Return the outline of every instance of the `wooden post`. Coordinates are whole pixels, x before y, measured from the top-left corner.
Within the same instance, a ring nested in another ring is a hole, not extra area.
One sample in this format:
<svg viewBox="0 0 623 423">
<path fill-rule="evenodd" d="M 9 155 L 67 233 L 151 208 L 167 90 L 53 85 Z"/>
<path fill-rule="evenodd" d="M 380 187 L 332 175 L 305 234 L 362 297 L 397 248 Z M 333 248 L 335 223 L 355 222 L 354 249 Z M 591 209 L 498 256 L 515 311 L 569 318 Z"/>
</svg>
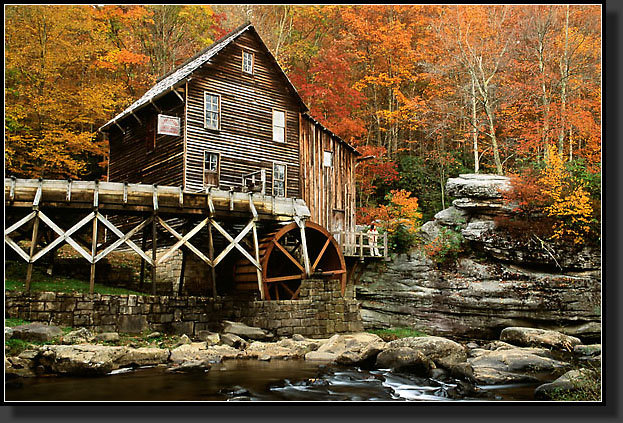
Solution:
<svg viewBox="0 0 623 423">
<path fill-rule="evenodd" d="M 212 219 L 209 219 L 208 226 L 208 257 L 210 261 L 210 279 L 213 299 L 214 297 L 215 301 L 217 296 L 216 283 L 215 273 L 214 256 L 214 250 L 212 228 Z"/>
<path fill-rule="evenodd" d="M 303 257 L 304 266 L 306 277 L 311 277 L 311 269 L 308 252 L 306 239 L 305 226 L 305 221 L 300 219 L 297 223 L 299 224 L 301 235 L 301 242 Z"/>
<path fill-rule="evenodd" d="M 151 268 L 152 290 L 152 295 L 156 295 L 156 271 L 157 263 L 156 265 L 157 255 L 157 223 L 156 214 L 154 211 L 154 219 L 152 223 L 152 264 Z"/>
<path fill-rule="evenodd" d="M 157 187 L 154 183 L 153 188 L 153 211 L 152 234 L 152 267 L 151 271 L 152 283 L 152 295 L 156 295 L 156 278 L 157 256 L 157 228 L 158 198 Z"/>
<path fill-rule="evenodd" d="M 94 198 L 93 203 L 94 213 L 92 225 L 92 232 L 91 255 L 90 284 L 89 293 L 92 294 L 94 293 L 95 267 L 95 259 L 97 251 L 98 226 L 97 221 L 98 223 L 98 204 L 99 188 L 98 181 L 95 181 L 94 194 Z"/>
<path fill-rule="evenodd" d="M 363 232 L 360 232 L 359 235 L 359 255 L 360 261 L 363 261 Z"/>
<path fill-rule="evenodd" d="M 183 290 L 183 286 L 184 280 L 187 255 L 186 249 L 183 247 L 181 248 L 182 256 L 182 261 L 180 275 L 178 289 L 178 296 L 182 296 Z"/>
<path fill-rule="evenodd" d="M 35 219 L 33 225 L 33 229 L 31 241 L 29 260 L 27 271 L 25 288 L 26 292 L 30 290 L 30 285 L 32 276 L 33 264 L 34 266 L 33 258 L 36 245 L 38 240 L 39 215 L 39 211 L 37 209 Z"/>
<path fill-rule="evenodd" d="M 255 255 L 256 260 L 259 264 L 260 261 L 259 250 L 259 244 L 257 230 L 256 226 L 254 221 L 253 230 L 253 236 Z M 262 276 L 262 272 L 256 268 L 257 279 L 258 283 L 258 288 L 260 292 L 260 296 L 261 300 L 265 300 L 265 295 L 263 287 Z"/>
<path fill-rule="evenodd" d="M 145 272 L 145 259 L 141 257 L 140 278 L 139 286 L 139 290 L 142 291 L 144 282 Z M 143 230 L 142 239 L 141 250 L 145 252 L 147 241 L 147 229 L 146 226 Z"/>
<path fill-rule="evenodd" d="M 95 269 L 95 258 L 97 251 L 97 233 L 98 229 L 97 220 L 98 222 L 97 215 L 97 211 L 93 219 L 92 230 L 92 234 L 91 257 L 91 261 L 90 278 L 89 293 L 92 294 L 94 293 Z"/>
</svg>

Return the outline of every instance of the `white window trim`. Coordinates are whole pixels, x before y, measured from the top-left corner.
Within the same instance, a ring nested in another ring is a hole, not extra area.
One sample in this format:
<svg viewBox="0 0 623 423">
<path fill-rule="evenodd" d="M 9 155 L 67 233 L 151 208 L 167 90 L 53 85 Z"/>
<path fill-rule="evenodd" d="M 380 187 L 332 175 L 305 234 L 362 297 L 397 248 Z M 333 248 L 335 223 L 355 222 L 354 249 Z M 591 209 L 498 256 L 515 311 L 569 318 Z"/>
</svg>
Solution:
<svg viewBox="0 0 623 423">
<path fill-rule="evenodd" d="M 287 177 L 288 165 L 285 163 L 277 162 L 273 162 L 273 166 L 271 178 L 272 191 L 271 191 L 273 196 L 276 197 L 278 196 L 275 193 L 275 168 L 277 165 L 285 167 L 284 168 L 284 176 L 283 180 L 284 186 L 284 191 L 283 198 L 287 197 Z"/>
<path fill-rule="evenodd" d="M 287 114 L 286 110 L 274 109 L 275 108 L 271 109 L 272 129 L 272 140 L 275 142 L 286 144 L 287 142 Z M 280 140 L 275 139 L 275 128 L 282 128 L 280 127 L 275 125 L 275 112 L 282 112 L 283 114 L 283 141 L 278 141 Z"/>
<path fill-rule="evenodd" d="M 221 97 L 219 94 L 215 94 L 207 91 L 204 91 L 203 107 L 204 111 L 204 128 L 210 130 L 216 131 L 220 131 L 221 127 L 221 117 L 222 113 L 221 102 Z M 208 126 L 207 119 L 208 109 L 207 111 L 206 104 L 207 96 L 217 97 L 218 99 L 217 127 L 215 128 Z"/>
<path fill-rule="evenodd" d="M 255 55 L 253 52 L 243 49 L 242 52 L 242 63 L 241 68 L 243 73 L 250 75 L 254 75 L 255 65 Z M 245 61 L 245 55 L 250 55 L 251 59 L 251 71 L 249 72 L 245 70 L 245 65 L 244 67 Z"/>
</svg>

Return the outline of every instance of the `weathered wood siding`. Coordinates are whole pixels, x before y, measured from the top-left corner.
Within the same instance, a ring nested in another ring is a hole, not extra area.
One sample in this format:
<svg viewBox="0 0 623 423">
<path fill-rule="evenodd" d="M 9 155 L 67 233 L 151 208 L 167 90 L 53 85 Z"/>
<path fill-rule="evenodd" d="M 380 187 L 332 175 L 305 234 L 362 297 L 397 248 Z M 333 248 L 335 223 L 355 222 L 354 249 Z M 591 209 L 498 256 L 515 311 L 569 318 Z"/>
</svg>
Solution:
<svg viewBox="0 0 623 423">
<path fill-rule="evenodd" d="M 355 153 L 339 139 L 306 115 L 301 115 L 301 189 L 302 197 L 310 209 L 311 215 L 311 220 L 327 228 L 330 232 L 349 231 L 355 231 Z M 323 156 L 325 151 L 331 151 L 333 155 L 333 166 L 329 167 L 323 166 Z"/>
<path fill-rule="evenodd" d="M 267 175 L 266 194 L 272 194 L 272 174 L 274 162 L 287 165 L 287 185 L 286 196 L 300 198 L 299 179 L 300 160 L 299 155 L 299 115 L 301 104 L 292 93 L 287 90 L 282 76 L 272 63 L 252 32 L 247 31 L 224 49 L 215 57 L 196 71 L 188 85 L 187 100 L 187 121 L 185 189 L 190 192 L 203 190 L 203 155 L 205 150 L 220 154 L 220 188 L 241 185 L 243 175 L 265 168 Z M 204 128 L 204 96 L 205 92 L 220 96 L 221 118 L 219 131 Z M 272 141 L 272 109 L 286 111 L 286 143 Z M 254 53 L 254 75 L 243 74 L 241 63 L 243 49 Z"/>
<path fill-rule="evenodd" d="M 159 112 L 151 105 L 136 113 L 141 121 L 141 125 L 133 116 L 129 116 L 120 123 L 127 133 L 123 134 L 116 126 L 110 128 L 109 133 L 110 156 L 109 165 L 109 181 L 116 182 L 122 182 L 182 186 L 183 182 L 183 157 L 184 145 L 183 141 L 184 105 L 173 93 L 156 103 L 164 115 L 181 117 L 181 136 L 156 135 L 157 116 Z M 155 148 L 150 152 L 147 147 L 147 139 L 156 136 Z"/>
</svg>

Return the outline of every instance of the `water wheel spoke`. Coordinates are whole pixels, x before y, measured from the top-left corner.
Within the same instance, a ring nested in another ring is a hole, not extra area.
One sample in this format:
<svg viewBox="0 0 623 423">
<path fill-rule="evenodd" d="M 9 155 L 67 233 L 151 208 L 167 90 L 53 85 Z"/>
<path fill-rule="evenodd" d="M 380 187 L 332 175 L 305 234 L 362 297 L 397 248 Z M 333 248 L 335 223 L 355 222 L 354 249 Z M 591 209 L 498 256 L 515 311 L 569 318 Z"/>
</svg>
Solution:
<svg viewBox="0 0 623 423">
<path fill-rule="evenodd" d="M 293 274 L 295 275 L 290 275 L 274 277 L 266 278 L 264 281 L 267 283 L 273 283 L 278 282 L 295 280 L 299 280 L 303 278 L 304 274 Z"/>
<path fill-rule="evenodd" d="M 312 266 L 311 272 L 313 273 L 315 270 L 320 261 L 329 245 L 331 243 L 331 239 L 329 238 L 328 238 L 325 243 L 323 247 L 317 257 L 313 265 Z"/>
<path fill-rule="evenodd" d="M 273 242 L 284 255 L 290 260 L 291 260 L 304 274 L 305 270 L 301 264 L 284 248 L 281 244 L 276 241 L 278 240 L 273 240 Z"/>
</svg>

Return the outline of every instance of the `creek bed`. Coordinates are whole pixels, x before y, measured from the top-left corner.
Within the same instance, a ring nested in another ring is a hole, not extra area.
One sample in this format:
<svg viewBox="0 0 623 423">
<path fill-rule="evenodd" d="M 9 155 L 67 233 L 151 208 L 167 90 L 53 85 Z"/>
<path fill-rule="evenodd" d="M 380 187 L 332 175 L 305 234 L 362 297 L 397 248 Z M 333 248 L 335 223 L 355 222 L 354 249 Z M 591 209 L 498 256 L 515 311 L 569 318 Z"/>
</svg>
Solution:
<svg viewBox="0 0 623 423">
<path fill-rule="evenodd" d="M 173 373 L 162 367 L 122 369 L 101 377 L 70 377 L 62 376 L 14 379 L 5 383 L 5 400 L 36 402 L 95 401 L 112 402 L 133 401 L 137 402 L 154 401 L 298 401 L 530 401 L 534 400 L 534 390 L 538 385 L 528 384 L 500 385 L 474 388 L 453 380 L 440 381 L 382 370 L 370 370 L 325 366 L 300 360 L 276 360 L 268 361 L 246 360 L 230 360 L 214 365 L 208 372 Z"/>
</svg>

